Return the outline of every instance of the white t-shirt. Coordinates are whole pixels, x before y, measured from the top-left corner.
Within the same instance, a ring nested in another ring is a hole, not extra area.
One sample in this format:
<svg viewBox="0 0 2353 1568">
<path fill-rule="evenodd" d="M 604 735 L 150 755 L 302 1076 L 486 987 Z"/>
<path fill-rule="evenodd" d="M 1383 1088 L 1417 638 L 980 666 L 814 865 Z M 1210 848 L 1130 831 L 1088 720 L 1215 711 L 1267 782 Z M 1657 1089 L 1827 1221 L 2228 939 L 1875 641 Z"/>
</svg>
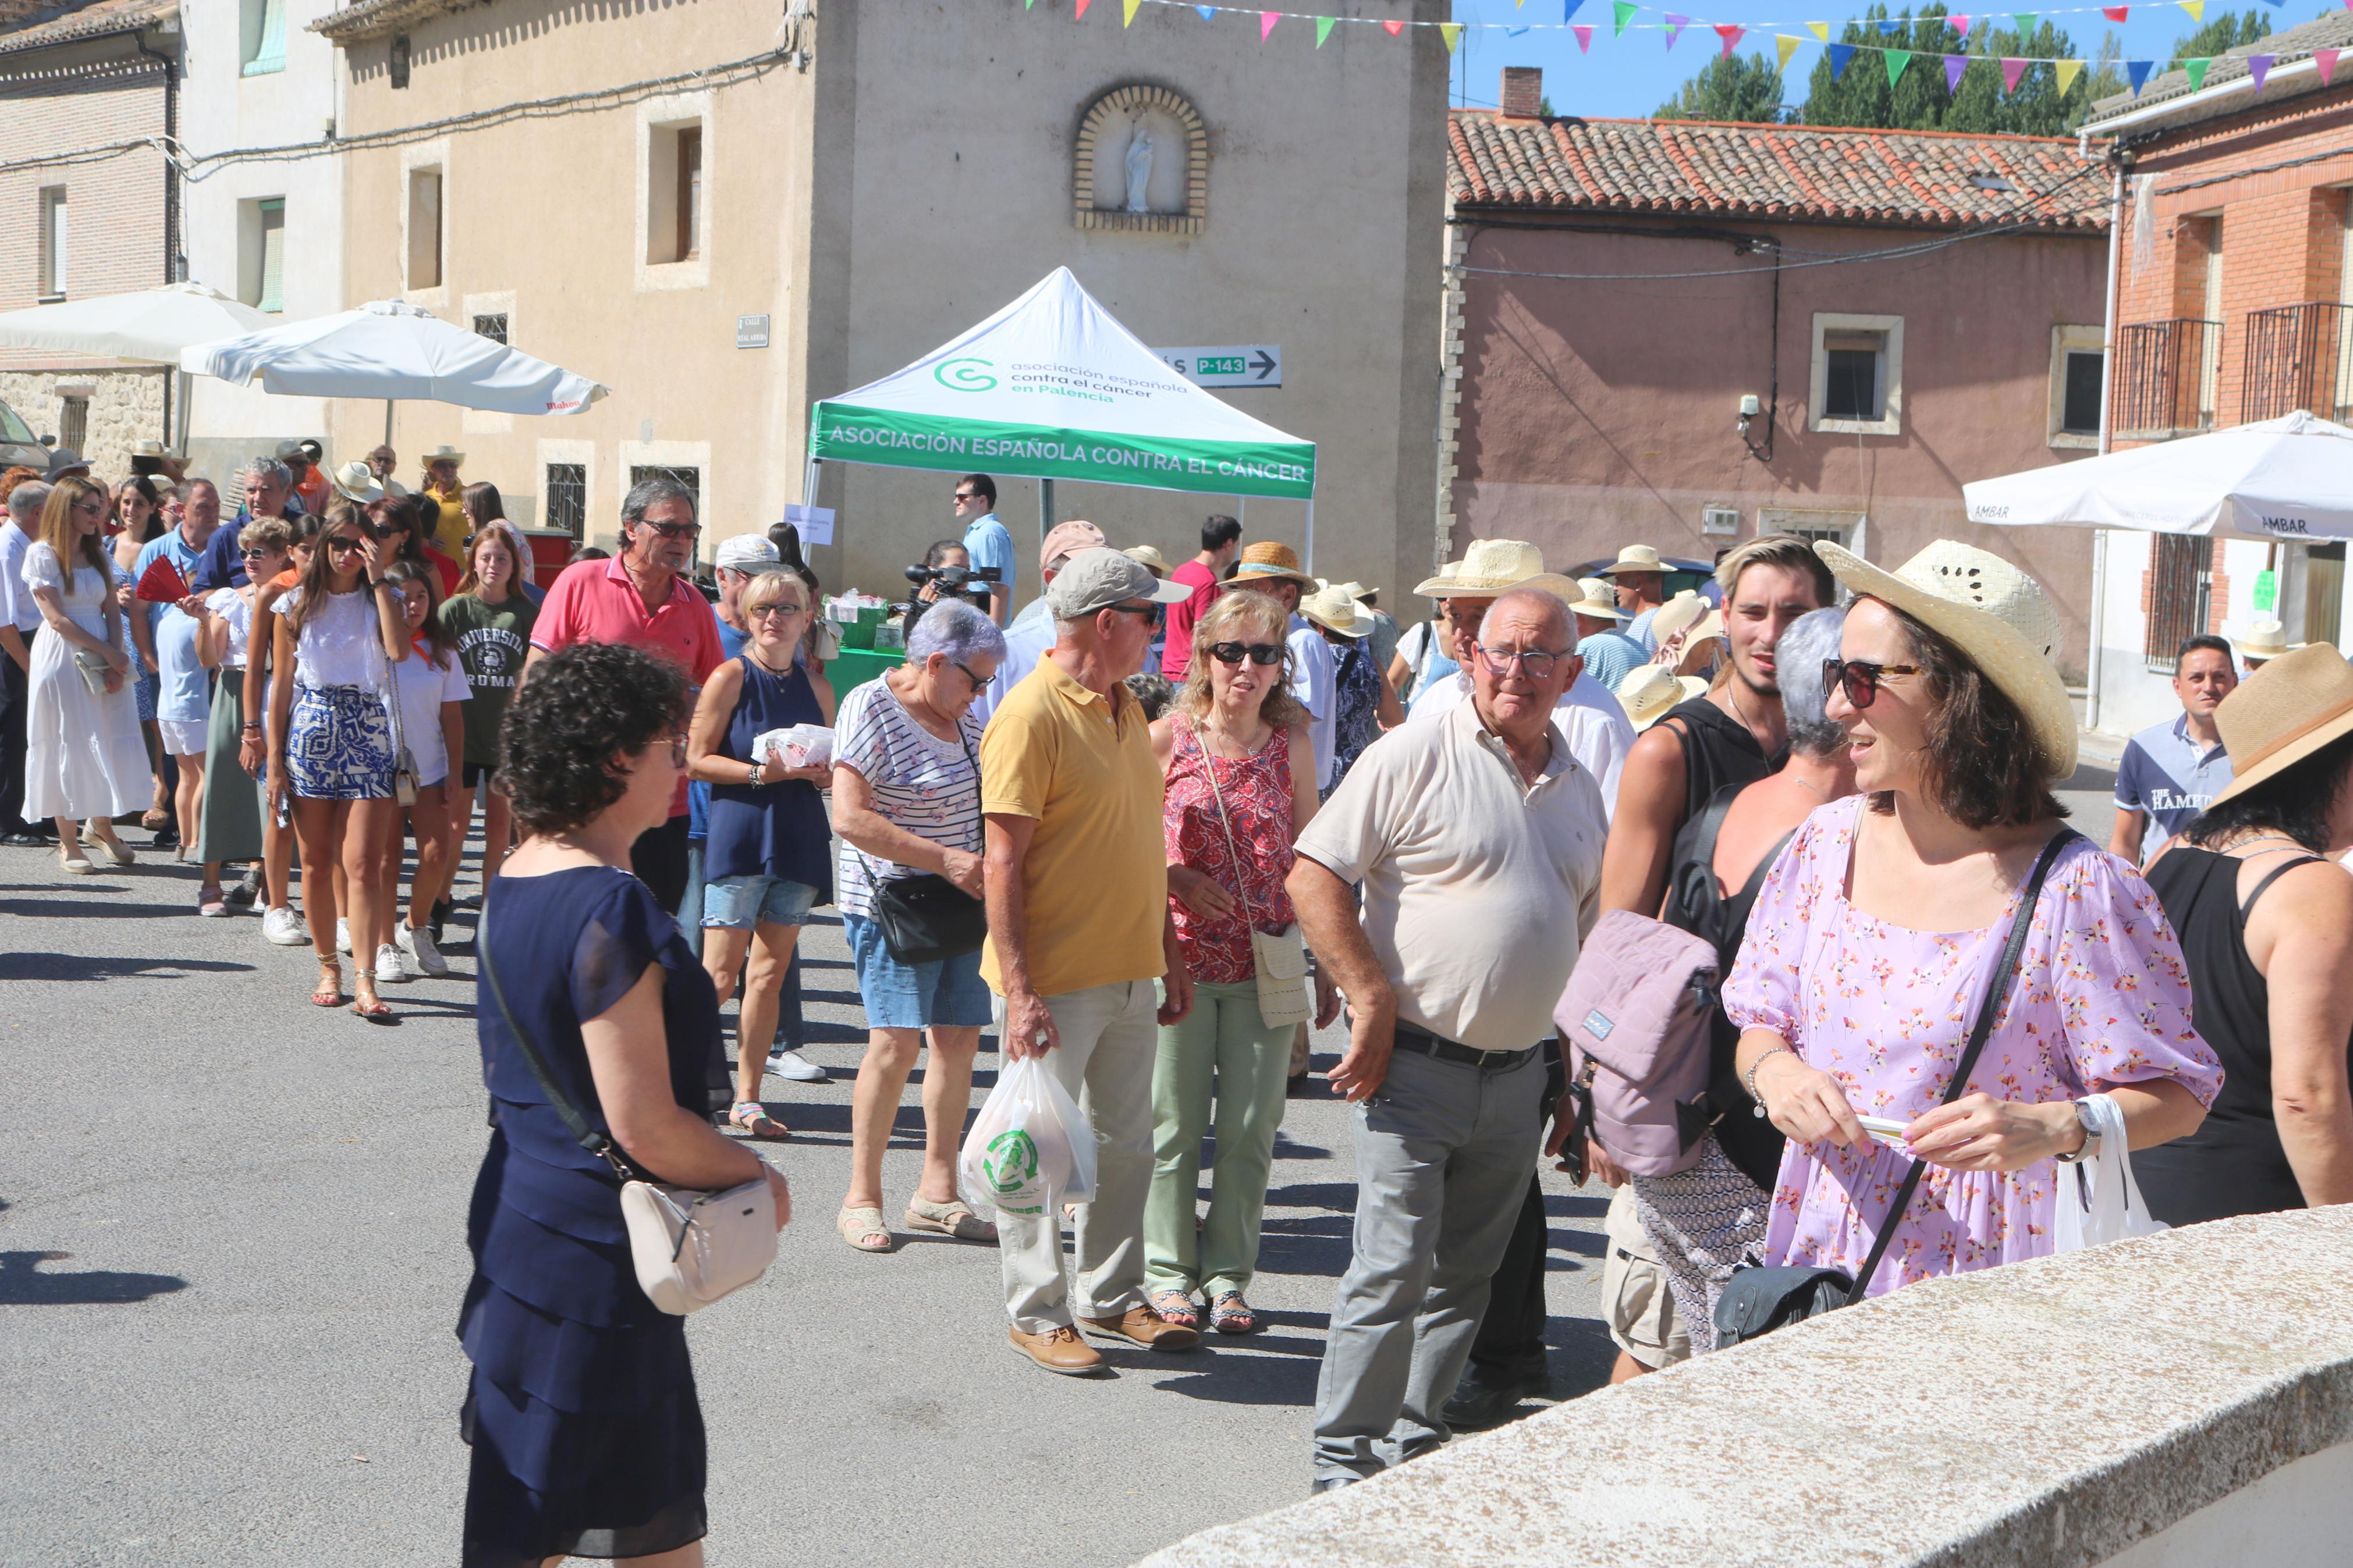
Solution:
<svg viewBox="0 0 2353 1568">
<path fill-rule="evenodd" d="M 1593 776 L 1599 784 L 1605 811 L 1612 818 L 1623 765 L 1638 736 L 1620 704 L 1591 677 L 1582 672 L 1557 701 L 1552 721 L 1570 752 Z M 1463 703 L 1472 694 L 1472 676 L 1468 670 L 1459 670 L 1432 683 L 1416 696 L 1408 712 L 1408 726 L 1427 721 Z"/>
<path fill-rule="evenodd" d="M 983 725 L 968 711 L 962 721 L 963 741 L 942 740 L 922 727 L 880 678 L 853 689 L 842 698 L 835 719 L 836 764 L 854 768 L 870 784 L 877 815 L 918 837 L 948 847 L 978 854 L 983 845 L 976 756 Z M 844 839 L 839 847 L 834 902 L 843 914 L 871 918 L 875 883 L 916 873 L 913 868 L 866 854 Z"/>
<path fill-rule="evenodd" d="M 227 624 L 228 636 L 223 664 L 223 668 L 242 668 L 247 661 L 251 626 L 251 605 L 243 590 L 226 587 L 214 592 L 206 601 L 207 607 Z"/>
<path fill-rule="evenodd" d="M 302 624 L 297 639 L 296 673 L 298 683 L 315 689 L 340 686 L 382 692 L 387 661 L 380 638 L 379 616 L 373 594 L 364 587 L 342 595 L 330 594 L 328 605 Z M 287 590 L 274 606 L 279 615 L 288 617 L 301 602 L 304 591 L 300 584 Z"/>
<path fill-rule="evenodd" d="M 1057 640 L 1058 629 L 1042 598 L 1034 600 L 1017 614 L 1005 631 L 1006 650 L 989 681 L 983 686 L 969 711 L 983 728 L 1008 692 L 1032 671 Z"/>
<path fill-rule="evenodd" d="M 446 668 L 436 668 L 424 647 L 414 647 L 409 657 L 394 667 L 400 698 L 399 721 L 404 731 L 402 738 L 416 763 L 419 786 L 445 782 L 450 769 L 442 723 L 443 705 L 470 700 L 471 691 L 460 659 L 450 656 Z"/>
<path fill-rule="evenodd" d="M 1322 633 L 1301 615 L 1293 614 L 1286 640 L 1293 668 L 1291 693 L 1311 714 L 1309 729 L 1316 766 L 1318 790 L 1330 787 L 1335 762 L 1337 659 Z"/>
</svg>

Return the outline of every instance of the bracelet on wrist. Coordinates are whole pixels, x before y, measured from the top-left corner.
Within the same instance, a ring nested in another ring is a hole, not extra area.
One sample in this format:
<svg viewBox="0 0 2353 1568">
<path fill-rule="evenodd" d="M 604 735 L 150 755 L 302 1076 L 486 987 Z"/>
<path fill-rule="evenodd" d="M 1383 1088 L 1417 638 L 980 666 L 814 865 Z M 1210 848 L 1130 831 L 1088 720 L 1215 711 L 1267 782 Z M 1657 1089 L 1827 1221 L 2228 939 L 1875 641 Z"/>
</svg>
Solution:
<svg viewBox="0 0 2353 1568">
<path fill-rule="evenodd" d="M 1778 1054 L 1796 1054 L 1792 1047 L 1785 1044 L 1769 1047 L 1760 1054 L 1742 1076 L 1743 1082 L 1753 1103 L 1752 1111 L 1756 1117 L 1763 1118 L 1767 1114 L 1757 1084 L 1757 1076 L 1764 1062 Z"/>
</svg>

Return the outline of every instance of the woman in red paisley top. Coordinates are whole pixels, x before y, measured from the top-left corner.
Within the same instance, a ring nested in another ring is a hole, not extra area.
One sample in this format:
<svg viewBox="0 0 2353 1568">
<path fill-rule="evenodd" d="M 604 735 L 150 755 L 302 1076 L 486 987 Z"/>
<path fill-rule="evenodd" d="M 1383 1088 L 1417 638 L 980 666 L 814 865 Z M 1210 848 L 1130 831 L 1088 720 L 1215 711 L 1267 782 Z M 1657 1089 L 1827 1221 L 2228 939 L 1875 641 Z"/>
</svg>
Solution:
<svg viewBox="0 0 2353 1568">
<path fill-rule="evenodd" d="M 1150 729 L 1166 783 L 1164 828 L 1176 931 L 1196 992 L 1192 1011 L 1177 1024 L 1161 1027 L 1154 1076 L 1155 1165 L 1145 1212 L 1147 1287 L 1153 1307 L 1168 1322 L 1197 1327 L 1196 1292 L 1208 1302 L 1211 1327 L 1227 1333 L 1253 1333 L 1259 1325 L 1244 1297 L 1255 1267 L 1273 1143 L 1283 1113 L 1293 1026 L 1268 1026 L 1259 1009 L 1250 929 L 1278 934 L 1296 922 L 1283 883 L 1293 862 L 1293 844 L 1316 811 L 1315 768 L 1306 711 L 1290 692 L 1286 651 L 1287 615 L 1269 595 L 1223 595 L 1197 625 L 1186 683 L 1174 708 Z M 1216 1154 L 1208 1214 L 1196 1231 L 1200 1140 L 1211 1123 L 1214 1073 Z M 1329 981 L 1317 977 L 1319 1027 L 1338 1009 Z"/>
</svg>

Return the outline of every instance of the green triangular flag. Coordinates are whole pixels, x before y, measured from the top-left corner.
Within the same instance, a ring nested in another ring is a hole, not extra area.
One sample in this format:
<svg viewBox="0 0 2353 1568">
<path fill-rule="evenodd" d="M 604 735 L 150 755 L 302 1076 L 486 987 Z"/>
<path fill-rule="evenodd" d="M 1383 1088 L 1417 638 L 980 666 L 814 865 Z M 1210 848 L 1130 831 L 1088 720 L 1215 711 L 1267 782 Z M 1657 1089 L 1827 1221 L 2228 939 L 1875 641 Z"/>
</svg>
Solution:
<svg viewBox="0 0 2353 1568">
<path fill-rule="evenodd" d="M 2022 47 L 2028 41 L 2035 37 L 2040 17 L 2031 14 L 2017 14 L 2013 17 Z"/>
<path fill-rule="evenodd" d="M 1894 87 L 1903 74 L 1912 57 L 1910 50 L 1886 49 L 1882 51 L 1888 81 L 1891 89 Z"/>
<path fill-rule="evenodd" d="M 2211 58 L 2191 58 L 2183 60 L 2182 64 L 2193 91 L 2200 89 L 2211 64 Z"/>
<path fill-rule="evenodd" d="M 1614 7 L 1615 24 L 1613 37 L 1621 37 L 1630 21 L 1640 8 L 1635 0 L 1615 0 Z"/>
<path fill-rule="evenodd" d="M 1315 47 L 1322 47 L 1335 24 L 1336 18 L 1329 16 L 1325 16 L 1316 18 L 1315 39 Z"/>
</svg>

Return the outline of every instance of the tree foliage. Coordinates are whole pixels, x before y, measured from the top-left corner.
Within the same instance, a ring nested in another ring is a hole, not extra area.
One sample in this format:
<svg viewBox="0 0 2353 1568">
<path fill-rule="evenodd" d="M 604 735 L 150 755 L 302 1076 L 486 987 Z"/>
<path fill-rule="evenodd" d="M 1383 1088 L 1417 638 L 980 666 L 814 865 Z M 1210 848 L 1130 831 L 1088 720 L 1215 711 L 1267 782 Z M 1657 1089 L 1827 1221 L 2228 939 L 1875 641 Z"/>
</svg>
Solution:
<svg viewBox="0 0 2353 1568">
<path fill-rule="evenodd" d="M 2085 117 L 2093 101 L 2124 88 L 2123 77 L 2113 68 L 2114 39 L 2108 38 L 2100 67 L 2082 73 L 2063 95 L 2050 64 L 2029 65 L 2014 91 L 2005 87 L 1998 60 L 2004 57 L 2042 61 L 2079 58 L 2070 36 L 2043 19 L 2030 32 L 1979 20 L 1965 41 L 1952 31 L 1942 3 L 1895 18 L 1892 35 L 1877 25 L 1892 16 L 1885 5 L 1873 5 L 1862 21 L 1849 21 L 1838 42 L 1859 46 L 1842 73 L 1835 72 L 1827 51 L 1816 61 L 1798 119 L 1810 124 L 2053 136 L 2070 133 Z M 1944 57 L 1949 54 L 1972 57 L 1957 90 L 1947 89 Z M 1912 58 L 1894 84 L 1888 79 L 1886 49 L 1909 50 Z"/>
<path fill-rule="evenodd" d="M 2196 30 L 2176 39 L 2171 50 L 2175 60 L 2221 56 L 2231 49 L 2257 42 L 2272 32 L 2270 21 L 2259 9 L 2252 8 L 2237 16 L 2225 12 L 2211 19 Z"/>
<path fill-rule="evenodd" d="M 1794 118 L 1794 110 L 1783 107 L 1783 79 L 1772 58 L 1761 53 L 1746 57 L 1719 55 L 1683 85 L 1676 98 L 1661 106 L 1654 117 L 1662 120 L 1783 123 Z"/>
</svg>

